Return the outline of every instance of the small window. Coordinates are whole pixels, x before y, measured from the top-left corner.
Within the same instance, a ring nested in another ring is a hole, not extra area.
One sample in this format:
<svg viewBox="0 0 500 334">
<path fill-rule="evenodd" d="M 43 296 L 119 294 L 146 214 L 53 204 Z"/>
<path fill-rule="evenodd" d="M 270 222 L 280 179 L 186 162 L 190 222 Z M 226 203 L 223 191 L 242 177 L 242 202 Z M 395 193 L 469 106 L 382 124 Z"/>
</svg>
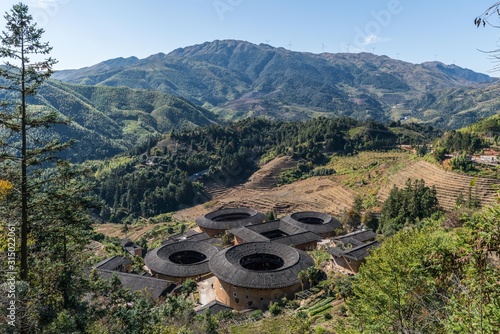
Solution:
<svg viewBox="0 0 500 334">
<path fill-rule="evenodd" d="M 235 298 L 235 302 L 238 303 L 239 303 L 239 299 L 237 298 Z"/>
<path fill-rule="evenodd" d="M 233 297 L 236 297 L 237 296 L 236 292 L 233 292 Z"/>
</svg>

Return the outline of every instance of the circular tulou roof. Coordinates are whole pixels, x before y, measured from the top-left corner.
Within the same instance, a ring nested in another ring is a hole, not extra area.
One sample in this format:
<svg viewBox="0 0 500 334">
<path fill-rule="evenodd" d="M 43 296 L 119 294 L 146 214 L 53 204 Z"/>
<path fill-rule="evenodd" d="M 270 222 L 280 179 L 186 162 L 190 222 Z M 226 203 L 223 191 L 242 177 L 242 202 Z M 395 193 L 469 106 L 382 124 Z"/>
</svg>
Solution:
<svg viewBox="0 0 500 334">
<path fill-rule="evenodd" d="M 214 275 L 219 279 L 235 286 L 251 288 L 270 289 L 288 287 L 300 282 L 298 278 L 298 273 L 314 265 L 314 261 L 307 253 L 283 244 L 268 242 L 251 242 L 234 246 L 223 250 L 211 258 L 209 262 L 210 269 Z M 274 269 L 263 269 L 261 263 L 269 264 L 264 258 L 270 259 L 270 265 Z M 253 262 L 261 269 L 249 269 L 248 262 Z"/>
<path fill-rule="evenodd" d="M 190 277 L 208 273 L 210 271 L 208 263 L 211 257 L 218 253 L 218 248 L 206 242 L 200 241 L 182 241 L 164 245 L 148 252 L 144 260 L 148 268 L 157 273 L 175 277 Z"/>
<path fill-rule="evenodd" d="M 324 234 L 332 232 L 336 229 L 341 226 L 341 223 L 336 219 L 327 214 L 318 212 L 296 212 L 281 219 L 290 224 L 304 229 L 314 233 L 320 234 Z"/>
<path fill-rule="evenodd" d="M 260 223 L 265 220 L 265 215 L 251 208 L 228 208 L 211 212 L 203 216 L 196 219 L 196 224 L 201 227 L 218 230 L 228 230 L 226 229 L 241 227 L 246 225 Z"/>
</svg>

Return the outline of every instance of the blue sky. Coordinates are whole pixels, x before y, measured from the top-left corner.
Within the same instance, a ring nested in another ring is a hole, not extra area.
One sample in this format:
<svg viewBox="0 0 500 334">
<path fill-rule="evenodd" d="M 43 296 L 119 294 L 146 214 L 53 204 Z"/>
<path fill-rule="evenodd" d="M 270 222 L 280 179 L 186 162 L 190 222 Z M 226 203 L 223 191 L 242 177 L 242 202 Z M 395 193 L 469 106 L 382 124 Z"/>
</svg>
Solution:
<svg viewBox="0 0 500 334">
<path fill-rule="evenodd" d="M 458 0 L 452 1 L 418 0 L 308 0 L 90 0 L 25 0 L 35 20 L 46 30 L 44 37 L 54 48 L 51 55 L 59 60 L 58 69 L 81 68 L 112 58 L 134 56 L 141 58 L 160 52 L 167 53 L 177 48 L 219 39 L 236 39 L 259 43 L 268 43 L 273 46 L 289 48 L 293 51 L 305 51 L 314 53 L 329 52 L 334 53 L 367 51 L 414 63 L 437 60 L 447 64 L 451 63 L 495 76 L 500 76 L 500 72 L 489 72 L 494 66 L 489 56 L 477 50 L 494 50 L 500 43 L 500 30 L 490 27 L 477 29 L 473 24 L 473 19 L 492 4 L 494 0 Z M 0 4 L 0 13 L 8 11 L 16 1 L 2 0 Z M 4 31 L 5 23 L 2 18 L 0 28 Z"/>
</svg>

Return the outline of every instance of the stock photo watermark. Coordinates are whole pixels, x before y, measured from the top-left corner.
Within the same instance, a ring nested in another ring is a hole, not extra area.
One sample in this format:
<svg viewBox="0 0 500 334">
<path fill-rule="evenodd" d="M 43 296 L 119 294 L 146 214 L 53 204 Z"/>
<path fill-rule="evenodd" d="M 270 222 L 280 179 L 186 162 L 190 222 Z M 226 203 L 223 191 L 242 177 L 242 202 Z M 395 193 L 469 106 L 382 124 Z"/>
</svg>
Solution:
<svg viewBox="0 0 500 334">
<path fill-rule="evenodd" d="M 362 29 L 358 26 L 354 27 L 355 36 L 352 43 L 345 43 L 341 45 L 341 49 L 346 48 L 347 52 L 354 51 L 356 52 L 363 51 L 366 46 L 371 45 L 384 39 L 381 36 L 383 29 L 389 26 L 394 18 L 403 12 L 404 8 L 403 4 L 401 0 L 390 0 L 384 9 L 369 12 L 372 19 L 365 24 Z"/>
<path fill-rule="evenodd" d="M 242 4 L 244 0 L 214 0 L 212 4 L 220 20 L 223 21 L 225 17 L 226 13 L 234 11 L 238 6 Z"/>
<path fill-rule="evenodd" d="M 32 0 L 31 5 L 34 9 L 33 17 L 39 26 L 44 27 L 49 23 L 50 19 L 58 15 L 62 7 L 70 2 L 72 0 Z"/>
<path fill-rule="evenodd" d="M 6 298 L 6 304 L 5 306 L 7 311 L 6 320 L 7 325 L 9 326 L 16 327 L 17 304 L 16 306 L 17 296 L 16 283 L 17 279 L 16 262 L 17 234 L 18 226 L 14 224 L 8 223 L 7 226 L 7 259 L 6 263 L 4 291 Z"/>
</svg>

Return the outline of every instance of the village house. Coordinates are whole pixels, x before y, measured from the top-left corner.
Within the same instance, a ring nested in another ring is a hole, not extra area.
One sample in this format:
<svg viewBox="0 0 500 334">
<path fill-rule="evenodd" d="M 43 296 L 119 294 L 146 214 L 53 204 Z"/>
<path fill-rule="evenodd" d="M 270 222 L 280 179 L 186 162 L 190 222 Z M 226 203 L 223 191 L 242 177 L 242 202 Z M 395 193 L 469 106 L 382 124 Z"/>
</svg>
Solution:
<svg viewBox="0 0 500 334">
<path fill-rule="evenodd" d="M 138 256 L 142 257 L 143 255 L 143 248 L 139 246 L 135 243 L 132 241 L 128 239 L 122 239 L 121 241 L 121 245 L 123 249 L 131 255 L 134 256 Z"/>
<path fill-rule="evenodd" d="M 361 265 L 369 254 L 370 250 L 378 246 L 378 242 L 374 240 L 376 235 L 372 230 L 361 230 L 331 239 L 336 246 L 328 248 L 328 252 L 332 255 L 332 261 L 334 266 L 338 269 L 349 274 L 355 274 L 358 272 Z"/>
</svg>

